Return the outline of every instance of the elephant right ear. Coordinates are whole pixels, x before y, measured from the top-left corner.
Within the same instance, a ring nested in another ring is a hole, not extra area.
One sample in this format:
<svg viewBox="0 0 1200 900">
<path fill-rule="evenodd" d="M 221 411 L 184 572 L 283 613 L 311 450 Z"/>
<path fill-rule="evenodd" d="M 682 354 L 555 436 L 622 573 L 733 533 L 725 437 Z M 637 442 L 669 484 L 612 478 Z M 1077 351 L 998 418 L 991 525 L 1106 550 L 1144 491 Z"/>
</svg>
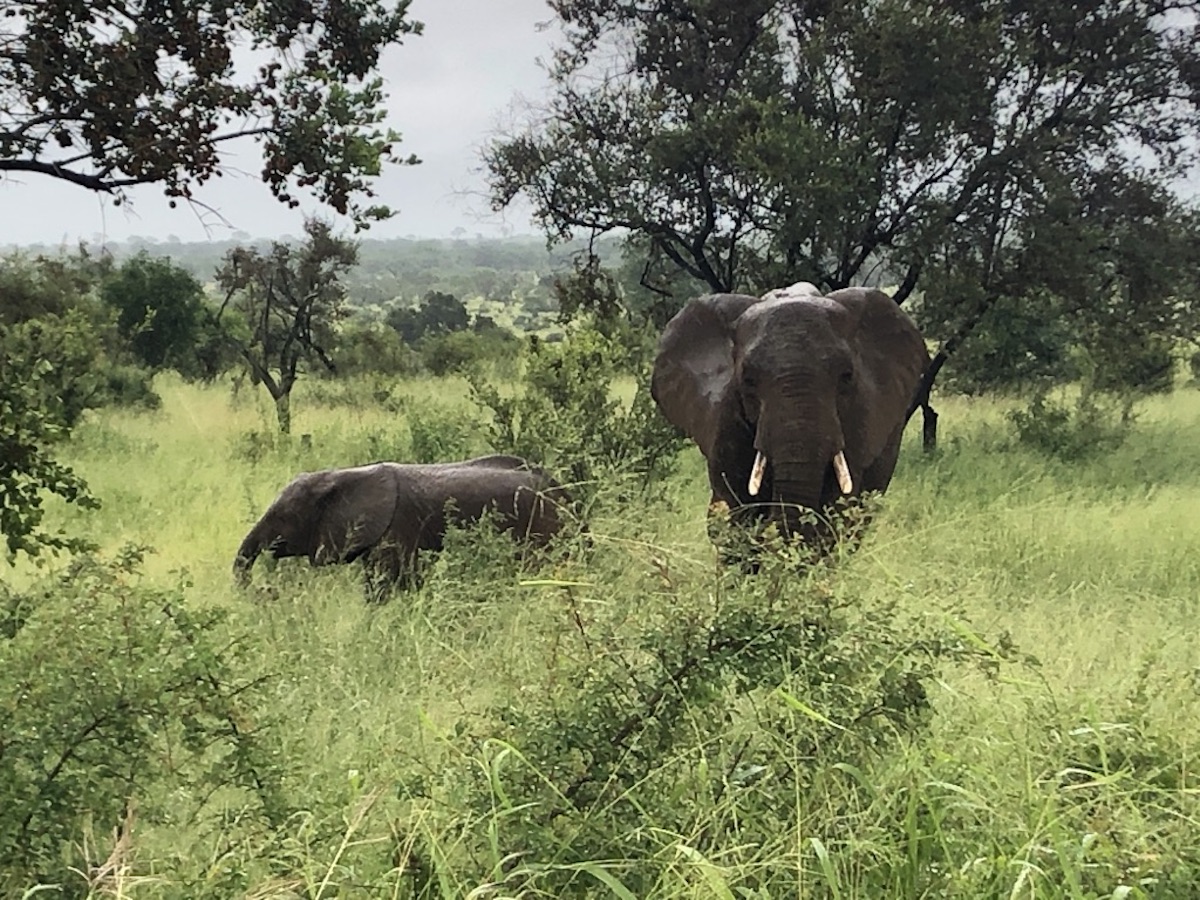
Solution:
<svg viewBox="0 0 1200 900">
<path fill-rule="evenodd" d="M 733 342 L 734 324 L 750 305 L 760 302 L 760 298 L 737 294 L 711 294 L 692 299 L 668 322 L 659 341 L 651 382 L 651 394 L 667 419 L 690 436 L 698 445 L 704 455 L 709 457 L 716 441 L 719 407 L 734 377 Z"/>
</svg>

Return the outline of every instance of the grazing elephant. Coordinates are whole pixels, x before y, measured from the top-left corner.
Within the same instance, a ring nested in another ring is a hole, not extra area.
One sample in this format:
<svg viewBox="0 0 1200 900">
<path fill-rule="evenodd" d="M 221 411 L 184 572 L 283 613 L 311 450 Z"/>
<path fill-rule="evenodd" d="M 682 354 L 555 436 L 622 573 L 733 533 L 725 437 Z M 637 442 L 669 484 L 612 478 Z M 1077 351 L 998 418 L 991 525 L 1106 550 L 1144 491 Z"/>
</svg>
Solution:
<svg viewBox="0 0 1200 900">
<path fill-rule="evenodd" d="M 402 464 L 389 462 L 299 474 L 287 485 L 243 540 L 234 563 L 234 572 L 244 585 L 256 558 L 265 550 L 277 557 L 307 556 L 313 566 L 352 561 L 361 557 L 368 566 L 368 586 L 378 575 L 385 584 L 414 585 L 418 550 L 441 550 L 447 525 L 478 521 L 486 511 L 495 511 L 499 525 L 518 539 L 542 546 L 563 528 L 568 494 L 543 471 L 516 457 L 493 455 L 460 462 L 429 464 Z"/>
<path fill-rule="evenodd" d="M 802 282 L 759 298 L 735 294 L 705 295 L 690 301 L 666 326 L 659 342 L 652 378 L 652 395 L 666 418 L 693 438 L 706 458 L 713 503 L 725 502 L 737 521 L 776 521 L 784 534 L 797 535 L 821 549 L 832 539 L 828 513 L 841 497 L 886 489 L 894 471 L 910 403 L 930 358 L 921 334 L 893 300 L 878 290 L 848 287 L 823 297 L 815 286 Z"/>
</svg>

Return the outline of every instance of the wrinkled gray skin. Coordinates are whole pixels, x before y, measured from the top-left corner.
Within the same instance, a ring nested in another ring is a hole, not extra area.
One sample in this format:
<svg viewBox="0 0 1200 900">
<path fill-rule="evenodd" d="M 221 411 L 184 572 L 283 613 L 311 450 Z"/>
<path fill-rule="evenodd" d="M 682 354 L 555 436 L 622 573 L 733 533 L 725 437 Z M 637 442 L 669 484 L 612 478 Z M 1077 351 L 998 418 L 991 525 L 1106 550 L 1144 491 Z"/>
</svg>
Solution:
<svg viewBox="0 0 1200 900">
<path fill-rule="evenodd" d="M 873 289 L 847 288 L 822 297 L 815 287 L 803 283 L 759 298 L 734 294 L 707 295 L 692 300 L 668 323 L 660 340 L 652 378 L 652 394 L 667 419 L 690 435 L 707 459 L 713 504 L 726 502 L 737 521 L 772 519 L 784 530 L 822 548 L 829 542 L 828 514 L 843 495 L 832 464 L 837 451 L 843 451 L 854 483 L 851 495 L 887 489 L 896 464 L 909 404 L 929 360 L 923 339 L 911 320 L 886 294 Z M 752 498 L 747 487 L 758 449 L 769 460 L 758 496 Z M 815 510 L 819 516 L 803 516 L 801 510 Z"/>
<path fill-rule="evenodd" d="M 516 457 L 495 455 L 459 462 L 432 464 L 384 463 L 298 474 L 283 490 L 244 539 L 235 558 L 234 571 L 241 583 L 246 583 L 255 560 L 265 550 L 277 558 L 304 556 L 315 566 L 350 562 L 362 557 L 368 568 L 368 583 L 414 585 L 418 551 L 441 550 L 448 521 L 458 524 L 477 521 L 486 510 L 495 511 L 499 527 L 510 531 L 514 538 L 542 546 L 563 528 L 567 493 L 544 472 Z M 448 518 L 447 501 L 454 501 Z"/>
</svg>

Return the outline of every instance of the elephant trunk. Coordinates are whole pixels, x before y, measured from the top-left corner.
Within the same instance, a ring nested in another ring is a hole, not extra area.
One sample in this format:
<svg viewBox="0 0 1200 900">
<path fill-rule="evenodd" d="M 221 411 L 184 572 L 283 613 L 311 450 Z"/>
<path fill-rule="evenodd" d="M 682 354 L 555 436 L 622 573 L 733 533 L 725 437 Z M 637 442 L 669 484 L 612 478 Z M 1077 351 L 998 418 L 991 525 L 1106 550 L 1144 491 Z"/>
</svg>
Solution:
<svg viewBox="0 0 1200 900">
<path fill-rule="evenodd" d="M 773 501 L 777 506 L 779 523 L 789 535 L 799 533 L 806 536 L 813 528 L 812 514 L 821 512 L 826 491 L 827 478 L 830 462 L 815 459 L 809 462 L 784 462 L 773 464 Z"/>
<path fill-rule="evenodd" d="M 240 546 L 234 561 L 233 570 L 238 583 L 243 585 L 249 582 L 251 569 L 264 547 L 257 526 L 246 537 Z"/>
</svg>

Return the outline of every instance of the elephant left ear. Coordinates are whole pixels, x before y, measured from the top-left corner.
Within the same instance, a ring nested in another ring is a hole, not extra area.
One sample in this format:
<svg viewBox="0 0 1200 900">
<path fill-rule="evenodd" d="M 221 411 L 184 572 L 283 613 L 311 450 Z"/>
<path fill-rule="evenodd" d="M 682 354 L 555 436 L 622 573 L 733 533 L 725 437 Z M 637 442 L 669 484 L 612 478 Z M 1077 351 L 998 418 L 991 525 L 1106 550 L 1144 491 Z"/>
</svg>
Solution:
<svg viewBox="0 0 1200 900">
<path fill-rule="evenodd" d="M 734 324 L 747 308 L 760 301 L 757 297 L 737 294 L 711 294 L 692 299 L 668 322 L 659 341 L 651 382 L 651 394 L 667 419 L 690 436 L 698 445 L 706 457 L 710 456 L 717 438 L 720 405 L 729 390 L 734 374 L 733 341 Z"/>
<path fill-rule="evenodd" d="M 394 474 L 389 464 L 380 463 L 372 465 L 330 472 L 331 482 L 321 505 L 317 532 L 319 545 L 314 549 L 314 561 L 323 563 L 353 559 L 379 542 L 388 528 L 396 509 L 397 491 Z"/>
<path fill-rule="evenodd" d="M 835 300 L 849 312 L 847 323 L 863 364 L 874 376 L 869 380 L 875 393 L 867 407 L 880 420 L 867 423 L 866 433 L 880 442 L 879 446 L 862 447 L 869 459 L 875 457 L 898 428 L 903 426 L 905 414 L 930 360 L 929 354 L 922 335 L 910 318 L 891 297 L 879 290 L 854 287 L 830 292 L 828 299 Z"/>
</svg>

